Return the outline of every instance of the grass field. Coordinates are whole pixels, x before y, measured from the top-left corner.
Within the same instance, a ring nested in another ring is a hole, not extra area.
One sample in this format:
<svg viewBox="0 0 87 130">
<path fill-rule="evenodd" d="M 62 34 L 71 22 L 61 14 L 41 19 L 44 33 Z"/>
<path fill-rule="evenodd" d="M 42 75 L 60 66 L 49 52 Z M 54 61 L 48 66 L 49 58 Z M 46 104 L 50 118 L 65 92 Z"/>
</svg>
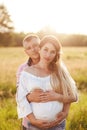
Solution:
<svg viewBox="0 0 87 130">
<path fill-rule="evenodd" d="M 18 120 L 17 117 L 16 104 L 15 100 L 16 86 L 16 72 L 19 65 L 27 60 L 27 57 L 23 50 L 23 48 L 0 48 L 0 130 L 20 130 L 21 122 L 21 120 Z M 64 47 L 63 49 L 63 53 L 62 58 L 67 66 L 71 74 L 75 81 L 76 81 L 79 92 L 79 99 L 78 103 L 73 103 L 71 106 L 68 118 L 67 119 L 67 123 L 66 130 L 87 130 L 87 94 L 86 96 L 87 90 L 87 47 L 75 47 L 77 48 L 71 47 Z"/>
</svg>

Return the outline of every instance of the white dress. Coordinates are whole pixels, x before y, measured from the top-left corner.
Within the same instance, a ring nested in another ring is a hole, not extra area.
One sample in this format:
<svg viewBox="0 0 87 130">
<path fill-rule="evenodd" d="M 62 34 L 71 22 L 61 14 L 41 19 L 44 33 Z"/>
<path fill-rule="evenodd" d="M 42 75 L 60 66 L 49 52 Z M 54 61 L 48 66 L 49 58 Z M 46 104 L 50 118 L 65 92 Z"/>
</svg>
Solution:
<svg viewBox="0 0 87 130">
<path fill-rule="evenodd" d="M 33 112 L 34 116 L 38 119 L 40 119 L 52 121 L 55 119 L 56 119 L 56 115 L 61 111 L 62 111 L 63 107 L 63 103 L 56 101 L 51 101 L 43 103 L 34 103 L 36 102 L 29 103 L 26 98 L 26 95 L 32 91 L 36 88 L 39 88 L 43 90 L 44 91 L 48 90 L 52 90 L 52 87 L 50 83 L 50 75 L 45 77 L 38 77 L 30 73 L 24 71 L 21 73 L 19 86 L 17 91 L 17 95 L 16 97 L 17 103 L 18 117 L 21 118 L 25 117 L 32 112 Z"/>
</svg>

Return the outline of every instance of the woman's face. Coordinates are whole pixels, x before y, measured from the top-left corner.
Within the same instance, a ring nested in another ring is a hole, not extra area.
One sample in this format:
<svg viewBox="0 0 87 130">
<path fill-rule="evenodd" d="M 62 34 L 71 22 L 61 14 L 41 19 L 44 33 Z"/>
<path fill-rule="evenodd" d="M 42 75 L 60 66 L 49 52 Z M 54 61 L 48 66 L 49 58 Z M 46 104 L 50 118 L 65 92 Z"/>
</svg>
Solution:
<svg viewBox="0 0 87 130">
<path fill-rule="evenodd" d="M 40 52 L 40 59 L 47 63 L 49 63 L 53 61 L 57 53 L 56 49 L 53 44 L 48 42 L 49 43 L 47 43 L 43 46 L 41 47 Z"/>
</svg>

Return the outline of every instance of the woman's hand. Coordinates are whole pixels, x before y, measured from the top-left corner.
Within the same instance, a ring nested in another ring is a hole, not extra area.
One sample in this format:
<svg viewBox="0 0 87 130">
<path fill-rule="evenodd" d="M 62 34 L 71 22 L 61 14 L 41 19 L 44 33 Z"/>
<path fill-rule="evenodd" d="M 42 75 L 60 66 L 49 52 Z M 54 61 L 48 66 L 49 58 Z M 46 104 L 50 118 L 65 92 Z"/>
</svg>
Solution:
<svg viewBox="0 0 87 130">
<path fill-rule="evenodd" d="M 32 123 L 31 121 L 31 124 L 41 129 L 45 129 L 50 128 L 50 123 L 49 122 L 44 120 L 37 119 Z"/>
<path fill-rule="evenodd" d="M 27 115 L 27 117 L 32 125 L 37 127 L 41 129 L 45 129 L 50 128 L 50 123 L 46 120 L 36 119 L 34 115 L 33 114 L 32 112 L 31 114 Z"/>
<path fill-rule="evenodd" d="M 62 123 L 62 122 L 66 117 L 66 115 L 67 117 L 66 112 L 61 112 L 57 114 L 57 116 L 56 120 L 55 120 L 51 122 L 50 123 L 49 128 L 53 127 L 61 123 Z"/>
<path fill-rule="evenodd" d="M 61 112 L 57 114 L 57 116 L 56 120 L 55 120 L 51 122 L 40 120 L 35 120 L 34 124 L 33 125 L 37 127 L 42 129 L 43 127 L 43 129 L 50 128 L 54 127 L 62 122 L 67 116 L 66 112 Z"/>
</svg>

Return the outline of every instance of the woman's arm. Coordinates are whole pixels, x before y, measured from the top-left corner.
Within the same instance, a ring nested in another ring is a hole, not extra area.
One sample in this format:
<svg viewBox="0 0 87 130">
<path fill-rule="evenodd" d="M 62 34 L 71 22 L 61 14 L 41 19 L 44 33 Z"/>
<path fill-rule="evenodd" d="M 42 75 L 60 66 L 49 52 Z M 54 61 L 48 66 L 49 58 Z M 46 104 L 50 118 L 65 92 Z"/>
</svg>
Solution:
<svg viewBox="0 0 87 130">
<path fill-rule="evenodd" d="M 34 126 L 39 127 L 37 128 L 43 129 L 44 128 L 45 129 L 50 128 L 50 123 L 46 120 L 36 119 L 33 113 L 32 113 L 28 115 L 27 114 L 27 118 L 28 118 L 30 123 Z"/>
<path fill-rule="evenodd" d="M 27 116 L 31 124 L 41 129 L 43 128 L 47 129 L 45 128 L 50 128 L 55 126 L 59 124 L 65 119 L 66 119 L 66 118 L 68 115 L 69 110 L 70 106 L 70 104 L 64 104 L 64 107 L 62 112 L 58 113 L 56 117 L 57 117 L 56 120 L 55 120 L 51 122 L 49 122 L 42 120 L 35 119 L 34 115 L 32 114 L 34 113 L 32 113 Z"/>
<path fill-rule="evenodd" d="M 28 118 L 30 123 L 35 126 L 42 129 L 42 128 L 46 129 L 49 128 L 50 125 L 48 121 L 46 120 L 47 121 L 41 120 L 36 119 L 33 113 L 30 103 L 27 101 L 26 96 L 28 92 L 26 87 L 25 80 L 26 82 L 26 77 L 25 79 L 23 75 L 21 75 L 19 85 L 17 89 L 16 96 L 17 107 L 18 117 L 21 118 L 27 117 Z"/>
<path fill-rule="evenodd" d="M 69 112 L 70 104 L 64 104 L 63 111 L 57 114 L 57 116 L 56 120 L 55 120 L 50 123 L 50 127 L 51 127 L 55 126 L 59 124 L 64 120 L 67 118 Z"/>
</svg>

